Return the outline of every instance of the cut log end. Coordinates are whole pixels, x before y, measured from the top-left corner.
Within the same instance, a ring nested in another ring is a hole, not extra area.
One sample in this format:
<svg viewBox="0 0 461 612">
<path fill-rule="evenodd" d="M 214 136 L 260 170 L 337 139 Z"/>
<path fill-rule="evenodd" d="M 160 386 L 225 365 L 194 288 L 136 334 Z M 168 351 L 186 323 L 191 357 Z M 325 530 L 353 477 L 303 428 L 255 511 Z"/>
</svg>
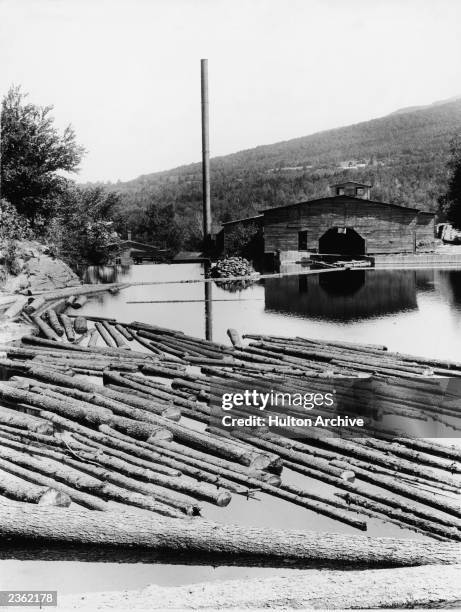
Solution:
<svg viewBox="0 0 461 612">
<path fill-rule="evenodd" d="M 61 507 L 66 508 L 70 506 L 72 502 L 71 498 L 64 492 L 52 488 L 48 488 L 44 493 L 38 502 L 38 504 L 44 506 Z"/>
</svg>

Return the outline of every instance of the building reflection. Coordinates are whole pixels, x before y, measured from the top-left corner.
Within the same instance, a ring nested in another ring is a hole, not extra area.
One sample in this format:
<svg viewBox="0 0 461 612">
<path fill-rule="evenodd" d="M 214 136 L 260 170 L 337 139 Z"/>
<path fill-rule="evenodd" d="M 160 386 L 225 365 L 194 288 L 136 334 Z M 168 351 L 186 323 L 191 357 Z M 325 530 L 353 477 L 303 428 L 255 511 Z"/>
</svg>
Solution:
<svg viewBox="0 0 461 612">
<path fill-rule="evenodd" d="M 125 277 L 129 271 L 131 266 L 127 265 L 117 265 L 115 266 L 89 266 L 85 271 L 83 277 L 84 282 L 93 284 L 100 283 L 113 283 L 118 281 Z"/>
<path fill-rule="evenodd" d="M 362 318 L 368 318 L 417 309 L 417 285 L 424 280 L 420 275 L 420 271 L 410 270 L 351 270 L 344 272 L 331 272 L 323 274 L 293 276 L 265 280 L 265 309 L 270 311 L 306 317 L 313 317 L 327 320 L 346 321 Z"/>
<path fill-rule="evenodd" d="M 461 306 L 461 270 L 437 270 L 435 273 L 435 284 L 438 290 L 444 297 L 449 304 L 453 306 L 459 311 Z"/>
</svg>

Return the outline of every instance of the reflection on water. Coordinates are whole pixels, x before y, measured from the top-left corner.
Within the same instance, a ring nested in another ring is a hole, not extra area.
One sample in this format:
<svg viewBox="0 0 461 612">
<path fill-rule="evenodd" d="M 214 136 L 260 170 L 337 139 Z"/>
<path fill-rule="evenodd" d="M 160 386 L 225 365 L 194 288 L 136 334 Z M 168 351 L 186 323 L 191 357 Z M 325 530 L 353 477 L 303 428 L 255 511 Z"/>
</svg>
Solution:
<svg viewBox="0 0 461 612">
<path fill-rule="evenodd" d="M 169 283 L 127 287 L 116 296 L 100 293 L 85 305 L 85 312 L 118 318 L 122 321 L 140 320 L 178 329 L 200 337 L 211 337 L 218 342 L 229 342 L 225 331 L 232 326 L 241 332 L 297 336 L 385 344 L 393 350 L 450 359 L 458 359 L 461 328 L 461 271 L 454 269 L 383 270 L 379 269 L 332 272 L 315 275 L 296 275 L 264 280 L 231 294 L 214 281 L 211 285 L 213 304 L 202 283 L 170 283 L 181 280 L 203 279 L 204 271 L 200 264 L 158 264 L 127 267 L 89 268 L 86 279 L 96 282 L 144 282 Z"/>
<path fill-rule="evenodd" d="M 334 272 L 308 276 L 293 276 L 276 279 L 267 279 L 265 283 L 265 298 L 266 310 L 281 313 L 300 315 L 307 318 L 314 317 L 329 320 L 349 321 L 417 309 L 416 290 L 416 281 L 419 271 L 409 270 L 403 271 L 375 270 L 370 273 L 363 270 L 352 270 L 344 272 Z"/>
<path fill-rule="evenodd" d="M 317 275 L 298 275 L 262 281 L 236 293 L 230 293 L 212 282 L 206 292 L 203 283 L 170 283 L 175 280 L 203 279 L 203 270 L 199 264 L 161 264 L 111 268 L 91 268 L 85 279 L 90 282 L 134 282 L 165 281 L 169 283 L 127 287 L 115 295 L 103 293 L 91 297 L 79 313 L 90 315 L 109 316 L 125 322 L 136 320 L 177 329 L 199 337 L 212 337 L 215 342 L 230 343 L 225 331 L 231 327 L 242 333 L 256 333 L 385 344 L 392 350 L 458 360 L 461 332 L 461 270 L 360 270 L 343 273 L 334 272 Z M 57 589 L 66 592 L 144 587 L 148 584 L 182 584 L 200 581 L 280 574 L 277 568 L 230 567 L 225 565 L 170 566 L 171 560 L 144 559 L 144 564 L 131 564 L 131 558 L 113 558 L 113 563 L 98 563 L 101 558 L 69 555 L 67 564 L 58 560 L 53 551 L 46 561 L 34 561 L 35 556 L 17 555 L 17 560 L 3 561 L 10 554 L 0 555 L 0 588 Z M 260 493 L 258 502 L 236 495 L 228 507 L 220 508 L 204 503 L 205 516 L 211 520 L 268 528 L 277 527 L 348 533 L 354 533 L 354 529 L 282 500 Z M 304 488 L 318 495 L 331 495 L 328 485 L 286 470 L 287 483 Z M 368 535 L 422 538 L 414 533 L 377 520 L 370 520 Z"/>
<path fill-rule="evenodd" d="M 83 276 L 84 282 L 93 284 L 100 283 L 113 283 L 118 282 L 125 278 L 130 272 L 132 266 L 126 265 L 119 265 L 117 266 L 89 266 L 86 270 Z"/>
</svg>

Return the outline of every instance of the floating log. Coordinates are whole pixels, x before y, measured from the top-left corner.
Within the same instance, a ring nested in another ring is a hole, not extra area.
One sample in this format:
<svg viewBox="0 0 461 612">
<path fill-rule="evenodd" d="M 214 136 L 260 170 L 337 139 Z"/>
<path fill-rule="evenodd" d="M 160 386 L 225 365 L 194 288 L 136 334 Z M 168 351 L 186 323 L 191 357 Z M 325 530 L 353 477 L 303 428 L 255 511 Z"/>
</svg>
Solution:
<svg viewBox="0 0 461 612">
<path fill-rule="evenodd" d="M 37 504 L 66 507 L 70 505 L 71 501 L 70 497 L 66 494 L 44 486 L 42 486 L 29 482 L 0 469 L 0 493 L 5 496 L 13 500 Z"/>
<path fill-rule="evenodd" d="M 82 463 L 71 458 L 61 456 L 60 460 L 66 464 L 89 473 L 98 478 L 105 478 L 109 481 L 120 486 L 125 489 L 137 491 L 149 495 L 151 491 L 149 484 L 155 484 L 165 488 L 192 496 L 220 506 L 227 506 L 231 500 L 231 495 L 226 491 L 220 491 L 207 485 L 198 484 L 180 477 L 174 478 L 160 474 L 150 470 L 129 465 L 124 461 L 115 457 L 106 456 L 99 454 L 98 461 L 103 467 L 112 468 L 110 472 L 98 466 L 88 463 Z M 82 454 L 78 455 L 84 460 L 91 459 L 90 454 Z"/>
<path fill-rule="evenodd" d="M 66 337 L 69 342 L 74 342 L 75 340 L 75 336 L 71 319 L 66 315 L 63 313 L 59 315 L 60 320 L 65 332 Z"/>
<path fill-rule="evenodd" d="M 42 434 L 52 435 L 54 429 L 51 423 L 43 419 L 1 406 L 0 409 L 0 423 L 6 425 L 28 430 Z"/>
<path fill-rule="evenodd" d="M 117 331 L 126 339 L 130 341 L 134 340 L 134 336 L 127 328 L 127 327 L 121 324 L 115 322 L 114 326 Z"/>
<path fill-rule="evenodd" d="M 23 537 L 40 542 L 54 542 L 92 544 L 100 546 L 134 546 L 165 551 L 170 550 L 182 551 L 186 550 L 190 553 L 214 553 L 258 556 L 275 561 L 280 558 L 307 561 L 340 562 L 348 566 L 363 564 L 370 566 L 398 566 L 452 564 L 461 563 L 461 545 L 457 543 L 414 541 L 407 539 L 381 538 L 290 530 L 224 525 L 199 519 L 179 520 L 133 514 L 133 520 L 129 520 L 129 512 L 125 513 L 122 524 L 120 512 L 90 513 L 78 510 L 40 507 L 25 504 L 19 507 L 0 506 L 0 538 Z"/>
<path fill-rule="evenodd" d="M 36 378 L 61 387 L 59 393 L 71 396 L 108 409 L 124 416 L 132 417 L 136 416 L 141 420 L 145 420 L 163 426 L 168 423 L 167 419 L 178 420 L 178 410 L 164 404 L 156 404 L 152 401 L 124 394 L 81 380 L 76 380 L 68 375 L 49 371 L 42 368 L 30 367 L 28 372 Z M 154 418 L 154 415 L 164 416 L 164 420 Z M 135 408 L 142 409 L 144 413 L 136 412 Z M 91 395 L 82 397 L 81 392 Z"/>
<path fill-rule="evenodd" d="M 23 307 L 26 314 L 31 314 L 35 312 L 45 305 L 45 299 L 41 297 L 40 297 L 33 299 Z"/>
<path fill-rule="evenodd" d="M 115 342 L 114 342 L 112 337 L 108 332 L 104 325 L 103 326 L 103 322 L 95 322 L 95 327 L 99 333 L 99 334 L 105 343 L 108 347 L 113 347 L 115 346 Z"/>
<path fill-rule="evenodd" d="M 85 294 L 81 294 L 72 301 L 71 306 L 74 309 L 79 309 L 83 307 L 87 302 L 88 300 Z"/>
<path fill-rule="evenodd" d="M 74 328 L 75 332 L 79 334 L 83 334 L 87 332 L 88 331 L 88 327 L 87 320 L 86 318 L 82 316 L 78 316 L 73 320 Z"/>
<path fill-rule="evenodd" d="M 448 567 L 425 567 L 371 570 L 365 571 L 301 571 L 289 576 L 220 581 L 169 587 L 150 585 L 143 590 L 123 592 L 124 600 L 131 608 L 166 609 L 192 609 L 196 610 L 213 609 L 323 609 L 327 610 L 366 609 L 405 609 L 409 604 L 416 609 L 436 608 L 443 609 L 456 607 L 461 599 L 460 566 Z M 65 596 L 59 599 L 65 607 L 79 607 L 83 609 L 111 607 L 114 600 L 113 592 Z"/>
<path fill-rule="evenodd" d="M 0 469 L 5 471 L 26 481 L 54 489 L 67 495 L 76 503 L 84 507 L 92 510 L 105 511 L 108 505 L 102 500 L 95 496 L 73 488 L 61 482 L 57 481 L 53 478 L 35 470 L 31 470 L 26 467 L 17 464 L 8 459 L 4 459 L 0 458 Z M 27 462 L 27 454 L 25 457 Z"/>
<path fill-rule="evenodd" d="M 16 403 L 25 403 L 43 410 L 52 411 L 72 419 L 97 424 L 105 423 L 110 424 L 114 422 L 114 415 L 110 409 L 99 407 L 77 400 L 71 400 L 67 399 L 63 400 L 40 393 L 35 393 L 14 387 L 4 383 L 0 383 L 0 397 Z"/>
<path fill-rule="evenodd" d="M 355 495 L 351 493 L 338 494 L 344 501 L 352 507 L 361 508 L 363 507 L 379 513 L 385 516 L 397 519 L 401 522 L 416 527 L 429 534 L 437 534 L 446 538 L 461 541 L 461 532 L 455 527 L 444 527 L 431 521 L 419 518 L 412 513 L 408 513 L 401 510 L 397 511 L 393 508 L 385 504 L 366 499 L 359 495 Z"/>
<path fill-rule="evenodd" d="M 243 347 L 241 339 L 239 333 L 234 329 L 230 328 L 227 330 L 227 334 L 230 339 L 233 346 L 238 348 L 242 348 Z"/>
<path fill-rule="evenodd" d="M 60 337 L 64 335 L 64 329 L 59 320 L 57 314 L 55 310 L 50 308 L 44 312 L 50 326 L 56 334 Z"/>
<path fill-rule="evenodd" d="M 117 347 L 121 348 L 128 349 L 129 347 L 123 336 L 116 331 L 108 322 L 102 320 L 101 324 L 105 329 L 114 342 Z"/>
<path fill-rule="evenodd" d="M 90 339 L 89 337 L 88 347 L 95 347 L 97 343 L 97 341 L 99 337 L 99 333 L 97 329 L 93 329 L 91 332 Z"/>
<path fill-rule="evenodd" d="M 14 302 L 6 309 L 2 315 L 2 318 L 7 320 L 14 319 L 19 316 L 28 302 L 28 299 L 25 297 L 18 297 L 15 302 Z"/>
<path fill-rule="evenodd" d="M 39 316 L 32 316 L 32 321 L 38 328 L 44 336 L 50 340 L 54 341 L 58 341 L 59 339 L 57 335 L 53 329 Z"/>
</svg>

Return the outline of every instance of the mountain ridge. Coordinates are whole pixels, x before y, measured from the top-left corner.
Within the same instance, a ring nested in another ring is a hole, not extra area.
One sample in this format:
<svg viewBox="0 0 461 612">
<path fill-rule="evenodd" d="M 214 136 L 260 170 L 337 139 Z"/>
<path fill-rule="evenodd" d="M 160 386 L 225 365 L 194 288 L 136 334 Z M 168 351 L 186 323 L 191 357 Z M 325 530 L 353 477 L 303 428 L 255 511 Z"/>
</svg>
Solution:
<svg viewBox="0 0 461 612">
<path fill-rule="evenodd" d="M 416 113 L 455 103 L 461 104 L 461 94 L 443 100 L 438 100 L 426 105 L 418 105 L 407 107 L 403 107 L 377 118 L 369 119 L 352 124 L 313 132 L 309 134 L 293 138 L 277 141 L 273 143 L 262 144 L 217 156 L 210 158 L 213 163 L 221 160 L 250 154 L 256 152 L 270 149 L 275 147 L 291 145 L 298 142 L 325 136 L 333 133 L 360 127 L 386 120 L 395 116 L 410 113 Z M 120 181 L 116 184 L 127 184 L 148 178 L 152 178 L 181 171 L 201 168 L 201 161 L 178 165 L 165 170 L 161 170 L 150 173 L 145 173 L 126 181 Z"/>
<path fill-rule="evenodd" d="M 438 207 L 438 200 L 446 191 L 449 177 L 447 167 L 450 140 L 457 133 L 461 133 L 461 96 L 447 101 L 439 101 L 413 110 L 409 107 L 382 117 L 270 144 L 262 145 L 211 159 L 211 189 L 214 229 L 218 229 L 222 222 L 255 214 L 260 209 L 328 195 L 329 184 L 348 179 L 371 183 L 373 199 L 434 212 Z M 201 212 L 201 162 L 195 162 L 168 170 L 147 174 L 122 183 L 112 184 L 106 188 L 120 193 L 122 202 L 118 212 L 125 226 L 135 225 L 143 210 L 150 206 L 161 208 L 169 205 L 174 208 L 176 218 L 198 225 Z"/>
</svg>

